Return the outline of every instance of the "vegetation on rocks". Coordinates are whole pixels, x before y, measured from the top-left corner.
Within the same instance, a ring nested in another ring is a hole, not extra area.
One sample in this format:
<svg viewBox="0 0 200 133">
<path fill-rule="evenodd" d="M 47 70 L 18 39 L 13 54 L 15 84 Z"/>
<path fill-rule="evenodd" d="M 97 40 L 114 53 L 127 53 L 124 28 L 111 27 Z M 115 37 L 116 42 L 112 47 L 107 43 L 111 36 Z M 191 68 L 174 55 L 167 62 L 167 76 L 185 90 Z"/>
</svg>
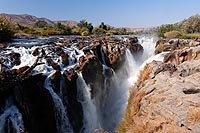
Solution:
<svg viewBox="0 0 200 133">
<path fill-rule="evenodd" d="M 2 18 L 0 18 L 0 42 L 7 41 L 8 41 L 13 37 L 14 33 L 12 26 L 6 19 Z"/>
<path fill-rule="evenodd" d="M 172 24 L 161 25 L 158 29 L 157 31 L 158 35 L 158 36 L 168 38 L 185 38 L 183 39 L 199 38 L 200 36 L 200 15 L 198 14 L 193 16 L 192 16 L 189 18 L 182 21 L 178 23 Z"/>
<path fill-rule="evenodd" d="M 49 25 L 45 20 L 39 20 L 32 26 L 26 26 L 18 24 L 19 23 L 11 25 L 10 22 L 5 19 L 1 18 L 3 19 L 0 19 L 0 41 L 6 41 L 12 38 L 15 32 L 16 33 L 20 36 L 20 34 L 35 35 L 41 36 L 58 35 L 76 35 L 87 36 L 92 34 L 99 35 L 105 35 L 107 36 L 115 34 L 118 35 L 122 34 L 126 34 L 126 30 L 123 28 L 114 28 L 110 26 L 104 24 L 104 22 L 103 22 L 98 26 L 95 27 L 90 23 L 85 20 L 81 20 L 77 25 L 73 27 L 67 26 L 61 23 L 62 22 L 57 22 L 53 25 Z"/>
</svg>

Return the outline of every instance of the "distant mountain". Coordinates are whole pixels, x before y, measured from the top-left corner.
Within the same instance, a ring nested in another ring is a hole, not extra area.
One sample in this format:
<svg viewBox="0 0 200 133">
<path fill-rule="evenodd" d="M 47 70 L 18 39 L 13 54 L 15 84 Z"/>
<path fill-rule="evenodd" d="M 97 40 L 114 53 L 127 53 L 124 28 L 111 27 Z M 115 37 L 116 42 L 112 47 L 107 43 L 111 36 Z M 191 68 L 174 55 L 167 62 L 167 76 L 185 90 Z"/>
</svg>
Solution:
<svg viewBox="0 0 200 133">
<path fill-rule="evenodd" d="M 39 18 L 35 16 L 26 14 L 17 15 L 15 14 L 8 14 L 2 13 L 1 15 L 0 13 L 0 17 L 7 19 L 9 21 L 14 24 L 19 24 L 23 26 L 34 26 L 34 25 L 37 21 L 42 20 L 46 22 L 47 22 L 48 25 L 51 26 L 55 25 L 57 22 L 63 23 L 61 24 L 72 27 L 77 25 L 77 22 L 72 20 L 58 21 L 53 21 L 46 18 Z"/>
</svg>

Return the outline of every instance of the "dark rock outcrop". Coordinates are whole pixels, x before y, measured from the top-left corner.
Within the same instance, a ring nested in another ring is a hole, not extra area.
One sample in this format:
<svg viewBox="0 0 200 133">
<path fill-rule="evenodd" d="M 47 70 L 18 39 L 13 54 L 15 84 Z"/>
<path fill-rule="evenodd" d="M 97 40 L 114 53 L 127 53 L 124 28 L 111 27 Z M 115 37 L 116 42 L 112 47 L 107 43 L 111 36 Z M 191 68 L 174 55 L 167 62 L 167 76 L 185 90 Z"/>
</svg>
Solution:
<svg viewBox="0 0 200 133">
<path fill-rule="evenodd" d="M 73 128 L 73 131 L 76 132 L 80 132 L 83 126 L 83 111 L 81 103 L 78 101 L 77 100 L 77 83 L 76 85 L 77 79 L 78 77 L 76 71 L 75 73 L 74 69 L 70 69 L 69 71 L 66 70 L 63 74 L 64 79 L 64 83 L 62 87 L 63 98 L 63 102 L 67 109 L 69 119 Z"/>
<path fill-rule="evenodd" d="M 33 76 L 32 76 L 22 81 L 17 82 L 13 87 L 13 95 L 15 103 L 19 109 L 23 116 L 24 124 L 26 128 L 26 131 L 31 132 L 37 133 L 46 132 L 53 133 L 57 132 L 56 125 L 53 99 L 48 90 L 43 87 L 44 81 L 46 77 L 45 77 L 40 74 L 37 75 Z"/>
<path fill-rule="evenodd" d="M 103 79 L 102 74 L 103 68 L 100 62 L 97 58 L 97 57 L 93 55 L 89 55 L 85 57 L 85 60 L 83 64 L 82 70 L 83 78 L 84 78 L 86 83 L 90 86 L 91 90 L 91 97 L 92 99 L 98 95 L 98 94 L 101 90 L 103 83 Z"/>
</svg>

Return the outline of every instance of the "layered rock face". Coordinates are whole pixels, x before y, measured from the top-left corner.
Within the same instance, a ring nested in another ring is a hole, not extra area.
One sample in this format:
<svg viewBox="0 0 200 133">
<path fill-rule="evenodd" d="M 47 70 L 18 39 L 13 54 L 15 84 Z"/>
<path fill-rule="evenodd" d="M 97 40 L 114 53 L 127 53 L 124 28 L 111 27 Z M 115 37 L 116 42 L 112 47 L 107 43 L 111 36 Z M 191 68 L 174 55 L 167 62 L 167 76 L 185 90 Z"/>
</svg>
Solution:
<svg viewBox="0 0 200 133">
<path fill-rule="evenodd" d="M 159 40 L 156 46 L 155 53 L 160 53 L 164 51 L 169 53 L 165 54 L 163 62 L 159 61 L 154 61 L 146 65 L 139 75 L 137 83 L 131 88 L 131 91 L 128 105 L 124 119 L 121 124 L 118 131 L 121 132 L 182 132 L 200 132 L 200 65 L 200 44 L 198 40 L 179 40 L 173 41 Z"/>
<path fill-rule="evenodd" d="M 105 96 L 102 92 L 105 84 L 105 75 L 108 81 L 113 74 L 111 70 L 118 70 L 124 62 L 125 58 L 125 51 L 128 49 L 134 54 L 142 53 L 143 47 L 138 42 L 137 38 L 126 38 L 126 40 L 112 37 L 77 37 L 73 38 L 58 39 L 58 38 L 49 39 L 44 46 L 39 46 L 26 52 L 27 58 L 29 57 L 31 64 L 23 66 L 24 57 L 20 57 L 22 53 L 13 52 L 4 54 L 0 59 L 0 108 L 4 109 L 6 99 L 12 97 L 13 104 L 16 105 L 22 115 L 24 123 L 24 131 L 38 133 L 46 132 L 55 133 L 65 131 L 58 127 L 71 129 L 66 131 L 81 132 L 85 130 L 84 123 L 84 118 L 83 107 L 79 98 L 78 99 L 77 81 L 78 75 L 82 74 L 83 79 L 90 88 L 91 95 L 90 99 L 95 101 L 95 104 L 101 105 L 101 100 L 103 101 Z M 62 120 L 59 124 L 58 119 L 60 120 L 65 116 L 69 119 L 68 127 L 58 126 L 63 124 Z M 62 109 L 58 110 L 56 104 L 61 105 Z M 109 67 L 105 70 L 103 69 L 103 65 Z M 27 51 L 22 48 L 17 50 Z M 59 114 L 56 113 L 63 113 L 63 116 Z"/>
</svg>

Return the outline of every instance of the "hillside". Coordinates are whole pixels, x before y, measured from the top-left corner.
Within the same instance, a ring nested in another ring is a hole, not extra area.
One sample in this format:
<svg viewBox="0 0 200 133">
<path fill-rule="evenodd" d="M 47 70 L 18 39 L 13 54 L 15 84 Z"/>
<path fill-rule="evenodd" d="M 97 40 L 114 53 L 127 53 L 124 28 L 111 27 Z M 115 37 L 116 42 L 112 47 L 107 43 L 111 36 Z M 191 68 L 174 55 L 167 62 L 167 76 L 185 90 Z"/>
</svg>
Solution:
<svg viewBox="0 0 200 133">
<path fill-rule="evenodd" d="M 9 21 L 14 24 L 19 24 L 23 26 L 27 26 L 29 27 L 34 25 L 37 21 L 42 20 L 46 22 L 47 22 L 48 25 L 51 26 L 55 25 L 57 22 L 61 22 L 64 25 L 72 27 L 77 25 L 77 22 L 72 20 L 54 21 L 50 20 L 46 18 L 39 18 L 35 16 L 26 14 L 17 15 L 15 14 L 6 14 L 2 13 L 4 14 L 0 14 L 0 17 L 5 18 Z"/>
</svg>

